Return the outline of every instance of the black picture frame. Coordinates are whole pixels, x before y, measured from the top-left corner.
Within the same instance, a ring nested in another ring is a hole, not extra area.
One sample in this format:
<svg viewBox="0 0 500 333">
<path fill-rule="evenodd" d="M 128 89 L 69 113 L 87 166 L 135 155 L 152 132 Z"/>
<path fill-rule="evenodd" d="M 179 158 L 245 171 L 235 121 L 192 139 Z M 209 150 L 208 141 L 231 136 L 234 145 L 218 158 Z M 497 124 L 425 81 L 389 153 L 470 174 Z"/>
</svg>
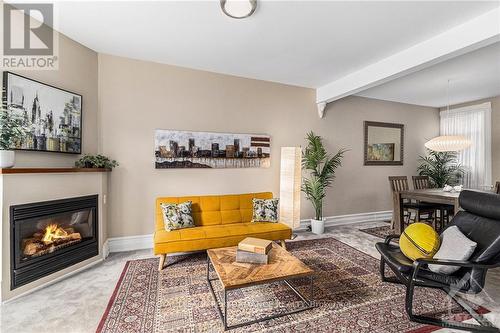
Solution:
<svg viewBox="0 0 500 333">
<path fill-rule="evenodd" d="M 400 166 L 404 165 L 404 124 L 391 123 L 381 122 L 368 121 L 364 121 L 364 166 Z M 368 159 L 368 135 L 369 127 L 374 127 L 393 128 L 400 129 L 400 161 L 376 161 Z"/>
<path fill-rule="evenodd" d="M 8 95 L 11 91 L 9 84 L 9 76 L 14 76 L 21 79 L 29 81 L 35 84 L 41 85 L 52 89 L 76 96 L 80 99 L 79 126 L 79 136 L 77 137 L 79 141 L 78 150 L 74 151 L 67 151 L 44 149 L 13 148 L 11 149 L 18 151 L 27 151 L 44 152 L 77 155 L 82 154 L 83 148 L 83 95 L 61 88 L 21 75 L 7 71 L 3 71 L 3 95 L 2 102 L 5 107 L 7 107 Z"/>
</svg>

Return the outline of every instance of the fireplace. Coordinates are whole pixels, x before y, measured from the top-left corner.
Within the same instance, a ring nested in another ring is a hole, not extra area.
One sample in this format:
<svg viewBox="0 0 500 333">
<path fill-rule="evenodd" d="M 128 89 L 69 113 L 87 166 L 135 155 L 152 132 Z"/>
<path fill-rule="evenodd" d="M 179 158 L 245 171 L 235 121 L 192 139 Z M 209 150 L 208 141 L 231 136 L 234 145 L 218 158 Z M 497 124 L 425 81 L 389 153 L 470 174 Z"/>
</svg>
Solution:
<svg viewBox="0 0 500 333">
<path fill-rule="evenodd" d="M 98 255 L 98 195 L 89 196 L 11 206 L 10 211 L 11 237 L 11 290 L 23 285 L 92 257 Z"/>
</svg>

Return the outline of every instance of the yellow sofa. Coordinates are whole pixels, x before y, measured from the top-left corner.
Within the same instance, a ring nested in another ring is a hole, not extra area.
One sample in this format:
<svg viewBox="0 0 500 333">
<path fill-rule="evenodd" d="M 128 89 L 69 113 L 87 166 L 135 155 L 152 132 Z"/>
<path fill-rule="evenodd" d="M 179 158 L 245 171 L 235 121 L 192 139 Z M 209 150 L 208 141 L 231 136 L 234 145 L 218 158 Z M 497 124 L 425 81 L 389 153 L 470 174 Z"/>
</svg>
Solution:
<svg viewBox="0 0 500 333">
<path fill-rule="evenodd" d="M 231 195 L 194 196 L 184 197 L 161 197 L 156 199 L 156 211 L 154 241 L 154 254 L 160 256 L 160 263 L 159 270 L 163 269 L 167 253 L 171 253 L 203 250 L 237 245 L 240 241 L 247 237 L 255 237 L 277 241 L 281 240 L 281 246 L 285 245 L 284 240 L 291 239 L 292 229 L 283 223 L 259 222 L 251 222 L 253 209 L 252 198 L 269 199 L 274 196 L 269 192 Z M 170 231 L 165 231 L 162 210 L 160 204 L 165 203 L 179 203 L 191 200 L 193 217 L 196 227 L 182 229 Z"/>
</svg>

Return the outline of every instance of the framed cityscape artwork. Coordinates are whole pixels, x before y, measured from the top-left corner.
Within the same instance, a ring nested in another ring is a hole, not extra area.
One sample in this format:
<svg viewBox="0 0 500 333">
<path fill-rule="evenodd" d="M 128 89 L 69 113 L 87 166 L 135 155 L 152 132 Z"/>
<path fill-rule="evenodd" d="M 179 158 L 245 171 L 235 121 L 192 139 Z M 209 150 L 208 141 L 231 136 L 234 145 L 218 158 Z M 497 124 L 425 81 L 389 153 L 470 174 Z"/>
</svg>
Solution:
<svg viewBox="0 0 500 333">
<path fill-rule="evenodd" d="M 235 168 L 270 167 L 270 136 L 266 135 L 250 134 L 237 134 L 206 132 L 200 132 L 169 130 L 162 130 L 160 129 L 155 131 L 155 164 L 156 169 L 176 168 Z"/>
<path fill-rule="evenodd" d="M 62 89 L 58 88 L 9 72 L 4 72 L 3 81 L 5 92 L 3 101 L 12 117 L 21 119 L 23 136 L 10 148 L 18 150 L 41 151 L 65 153 L 80 154 L 82 149 L 82 96 Z"/>
</svg>

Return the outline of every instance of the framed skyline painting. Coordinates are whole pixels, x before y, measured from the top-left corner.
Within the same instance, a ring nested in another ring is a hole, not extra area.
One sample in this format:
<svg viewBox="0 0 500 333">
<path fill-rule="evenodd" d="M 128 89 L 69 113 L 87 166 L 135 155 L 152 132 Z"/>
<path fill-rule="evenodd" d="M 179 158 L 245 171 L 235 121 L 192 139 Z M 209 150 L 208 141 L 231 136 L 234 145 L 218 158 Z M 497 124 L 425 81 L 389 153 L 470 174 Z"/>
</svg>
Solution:
<svg viewBox="0 0 500 333">
<path fill-rule="evenodd" d="M 79 154 L 82 150 L 82 96 L 77 94 L 30 79 L 10 72 L 4 72 L 3 81 L 5 92 L 3 101 L 11 115 L 21 119 L 23 135 L 11 148 L 18 150 L 40 151 Z"/>
<path fill-rule="evenodd" d="M 266 135 L 252 134 L 237 134 L 206 132 L 167 130 L 159 129 L 155 131 L 155 165 L 156 169 L 180 168 L 243 168 L 262 167 L 266 168 L 270 166 L 270 136 Z"/>
</svg>

